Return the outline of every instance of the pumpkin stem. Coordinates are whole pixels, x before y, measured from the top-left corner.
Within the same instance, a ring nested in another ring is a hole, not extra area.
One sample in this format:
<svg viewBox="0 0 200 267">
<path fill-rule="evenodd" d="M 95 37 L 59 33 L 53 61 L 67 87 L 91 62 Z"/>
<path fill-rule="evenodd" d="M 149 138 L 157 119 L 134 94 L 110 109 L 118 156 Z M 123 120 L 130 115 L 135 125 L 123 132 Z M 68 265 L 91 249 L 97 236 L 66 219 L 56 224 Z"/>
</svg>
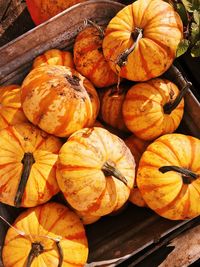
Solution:
<svg viewBox="0 0 200 267">
<path fill-rule="evenodd" d="M 32 247 L 29 253 L 27 261 L 26 267 L 30 267 L 35 257 L 37 257 L 44 251 L 44 247 L 40 244 L 42 243 L 39 243 L 35 242 L 37 243 L 32 243 Z"/>
<path fill-rule="evenodd" d="M 127 186 L 127 181 L 125 177 L 123 176 L 119 170 L 117 170 L 113 162 L 111 161 L 106 161 L 102 167 L 102 169 L 101 169 L 103 172 L 105 176 L 113 176 L 122 182 Z"/>
<path fill-rule="evenodd" d="M 30 173 L 32 165 L 35 163 L 35 160 L 32 153 L 28 152 L 26 153 L 25 153 L 23 158 L 21 162 L 23 163 L 23 166 L 21 178 L 19 184 L 16 195 L 14 200 L 14 204 L 16 207 L 20 207 L 22 199 L 25 189 Z"/>
<path fill-rule="evenodd" d="M 176 166 L 163 166 L 159 168 L 159 170 L 160 172 L 165 173 L 169 171 L 174 171 L 182 174 L 183 183 L 185 184 L 189 184 L 193 181 L 197 179 L 200 175 L 193 172 L 185 168 Z"/>
<path fill-rule="evenodd" d="M 96 23 L 89 19 L 86 19 L 85 22 L 86 27 L 88 24 L 89 24 L 96 28 L 99 32 L 99 35 L 102 40 L 104 37 L 104 33 L 105 35 L 103 28 Z"/>
<path fill-rule="evenodd" d="M 177 96 L 174 101 L 170 101 L 163 106 L 164 113 L 166 114 L 170 114 L 179 104 L 184 96 L 188 90 L 192 85 L 192 83 L 187 81 L 186 85 L 184 86 Z"/>
<path fill-rule="evenodd" d="M 59 260 L 58 267 L 61 267 L 63 262 L 63 251 L 61 245 L 60 247 L 60 242 L 58 241 L 56 241 L 56 245 L 58 250 L 59 256 Z"/>
<path fill-rule="evenodd" d="M 134 30 L 134 32 L 132 34 L 134 42 L 132 46 L 124 51 L 124 52 L 121 53 L 117 59 L 116 65 L 117 64 L 120 68 L 127 64 L 127 59 L 130 53 L 133 52 L 137 45 L 139 41 L 143 36 L 143 30 L 139 28 L 136 27 Z"/>
</svg>

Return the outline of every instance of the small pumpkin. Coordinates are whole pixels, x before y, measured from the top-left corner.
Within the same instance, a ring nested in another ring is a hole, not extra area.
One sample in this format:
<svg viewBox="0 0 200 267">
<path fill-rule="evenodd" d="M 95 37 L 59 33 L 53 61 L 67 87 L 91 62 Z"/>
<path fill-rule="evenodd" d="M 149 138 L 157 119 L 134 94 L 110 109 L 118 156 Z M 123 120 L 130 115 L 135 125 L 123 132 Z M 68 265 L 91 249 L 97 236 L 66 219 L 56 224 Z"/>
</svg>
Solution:
<svg viewBox="0 0 200 267">
<path fill-rule="evenodd" d="M 68 267 L 84 266 L 87 261 L 88 253 L 88 244 L 84 228 L 80 220 L 76 214 L 68 209 L 66 206 L 53 202 L 51 202 L 32 208 L 25 210 L 15 221 L 12 227 L 10 227 L 6 235 L 2 255 L 3 262 L 5 267 L 13 266 L 14 267 L 24 266 L 28 267 L 32 266 L 55 267 L 57 266 Z"/>
<path fill-rule="evenodd" d="M 35 58 L 33 62 L 33 68 L 47 64 L 50 65 L 62 65 L 67 67 L 74 68 L 73 56 L 71 52 L 67 51 L 62 51 L 58 49 L 52 49 L 50 50 L 49 50 Z"/>
<path fill-rule="evenodd" d="M 122 110 L 124 121 L 128 129 L 141 139 L 148 140 L 153 140 L 161 135 L 174 132 L 180 124 L 184 111 L 184 101 L 183 96 L 189 87 L 187 86 L 180 91 L 176 85 L 168 80 L 159 78 L 156 78 L 149 81 L 137 84 L 131 87 L 131 88 L 126 95 L 123 105 Z"/>
<path fill-rule="evenodd" d="M 77 35 L 74 45 L 73 52 L 74 50 L 74 61 L 76 68 L 81 74 L 87 78 L 92 82 L 94 86 L 100 88 L 109 86 L 118 83 L 118 77 L 111 69 L 107 61 L 105 60 L 102 49 L 103 33 L 101 27 L 100 29 L 94 26 L 90 26 L 92 27 L 87 27 Z"/>
<path fill-rule="evenodd" d="M 118 89 L 116 85 L 108 88 L 102 92 L 100 92 L 100 110 L 99 115 L 102 120 L 114 128 L 118 129 L 122 131 L 129 132 L 124 122 L 122 112 L 122 105 L 125 98 L 126 93 L 128 89 L 127 85 L 121 84 Z"/>
<path fill-rule="evenodd" d="M 32 70 L 25 79 L 22 84 L 22 106 L 25 114 L 30 121 L 48 133 L 61 137 L 67 137 L 74 132 L 84 127 L 89 127 L 93 125 L 96 119 L 99 109 L 99 101 L 97 93 L 92 84 L 83 76 L 73 69 L 62 66 L 55 66 L 45 65 Z"/>
<path fill-rule="evenodd" d="M 160 0 L 138 0 L 133 3 L 125 7 L 117 13 L 115 17 L 110 21 L 106 29 L 103 44 L 103 53 L 111 68 L 121 77 L 135 81 L 145 81 L 159 76 L 165 72 L 172 64 L 176 56 L 176 51 L 179 43 L 183 37 L 183 27 L 181 18 L 171 5 L 164 1 Z"/>
<path fill-rule="evenodd" d="M 194 137 L 181 134 L 174 133 L 172 134 L 167 134 L 160 137 L 147 147 L 147 149 L 143 154 L 140 161 L 137 173 L 137 184 L 142 196 L 149 207 L 161 216 L 173 220 L 180 220 L 191 219 L 199 215 L 200 215 L 200 208 L 199 204 L 200 198 L 200 140 Z"/>
<path fill-rule="evenodd" d="M 39 0 L 26 0 L 27 7 L 32 19 L 36 25 L 38 25 L 46 21 L 52 17 L 63 11 L 68 8 L 78 3 L 84 2 L 88 0 L 85 0 Z"/>
<path fill-rule="evenodd" d="M 150 143 L 150 142 L 140 139 L 137 137 L 133 135 L 131 135 L 131 136 L 125 139 L 125 143 L 129 148 L 131 152 L 134 157 L 136 165 L 136 175 L 135 184 L 131 191 L 129 198 L 129 201 L 136 205 L 140 207 L 145 207 L 147 206 L 137 186 L 137 170 L 139 163 L 141 157 L 144 152 Z"/>
<path fill-rule="evenodd" d="M 0 178 L 0 201 L 11 206 L 22 207 L 32 207 L 46 202 L 59 191 L 56 179 L 56 165 L 58 154 L 62 144 L 58 138 L 49 135 L 28 123 L 22 123 L 14 126 L 10 126 L 0 131 Z"/>
<path fill-rule="evenodd" d="M 101 218 L 100 216 L 96 216 L 90 215 L 86 212 L 87 213 L 81 212 L 76 212 L 76 213 L 80 218 L 84 225 L 92 224 L 93 223 L 97 221 Z"/>
<path fill-rule="evenodd" d="M 28 121 L 23 112 L 21 104 L 21 90 L 20 86 L 16 85 L 9 85 L 7 86 L 1 86 L 0 89 L 0 130 L 7 127 L 9 125 L 14 125 L 20 123 L 26 122 Z"/>
<path fill-rule="evenodd" d="M 135 165 L 134 158 L 122 139 L 112 134 L 105 129 L 98 127 L 92 128 L 85 128 L 78 131 L 69 137 L 68 141 L 63 145 L 59 153 L 58 167 L 57 172 L 57 180 L 60 188 L 69 204 L 76 210 L 92 216 L 103 216 L 121 208 L 128 199 L 130 191 L 133 186 L 135 175 Z"/>
</svg>

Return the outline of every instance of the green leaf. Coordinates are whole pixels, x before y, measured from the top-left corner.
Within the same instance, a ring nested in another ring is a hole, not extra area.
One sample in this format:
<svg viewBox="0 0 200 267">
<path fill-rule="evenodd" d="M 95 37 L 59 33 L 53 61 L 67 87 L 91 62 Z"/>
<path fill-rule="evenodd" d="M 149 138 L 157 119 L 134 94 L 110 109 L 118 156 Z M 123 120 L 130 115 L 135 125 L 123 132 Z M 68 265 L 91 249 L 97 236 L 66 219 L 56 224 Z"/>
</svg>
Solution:
<svg viewBox="0 0 200 267">
<path fill-rule="evenodd" d="M 196 43 L 199 39 L 200 41 L 200 28 L 198 24 L 194 23 L 192 23 L 191 26 L 191 35 L 190 40 L 192 44 Z"/>
<path fill-rule="evenodd" d="M 197 41 L 195 45 L 192 47 L 191 52 L 192 57 L 200 57 L 200 40 L 198 41 Z"/>
<path fill-rule="evenodd" d="M 178 57 L 184 54 L 187 50 L 190 44 L 189 40 L 185 39 L 184 39 L 179 43 L 176 53 L 176 57 Z"/>
<path fill-rule="evenodd" d="M 198 26 L 199 24 L 200 26 L 200 11 L 194 10 L 193 14 L 194 20 Z"/>
<path fill-rule="evenodd" d="M 192 11 L 196 10 L 200 11 L 200 1 L 198 0 L 182 0 L 182 2 L 188 12 L 194 12 Z"/>
<path fill-rule="evenodd" d="M 180 16 L 182 21 L 184 25 L 187 25 L 188 21 L 187 13 L 185 8 L 183 4 L 181 3 L 177 3 L 176 6 L 176 10 Z"/>
</svg>

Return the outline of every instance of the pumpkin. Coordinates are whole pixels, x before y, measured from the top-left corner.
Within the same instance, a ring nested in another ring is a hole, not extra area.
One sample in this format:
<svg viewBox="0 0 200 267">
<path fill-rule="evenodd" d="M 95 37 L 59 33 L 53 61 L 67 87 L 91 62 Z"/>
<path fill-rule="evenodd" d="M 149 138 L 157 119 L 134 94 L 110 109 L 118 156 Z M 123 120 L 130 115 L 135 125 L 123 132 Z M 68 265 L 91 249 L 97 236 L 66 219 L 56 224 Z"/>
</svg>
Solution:
<svg viewBox="0 0 200 267">
<path fill-rule="evenodd" d="M 131 88 L 126 95 L 123 105 L 122 110 L 124 121 L 128 129 L 141 139 L 148 140 L 153 140 L 161 135 L 174 132 L 180 124 L 183 115 L 184 109 L 184 105 L 183 92 L 186 92 L 187 86 L 182 89 L 182 91 L 179 91 L 178 87 L 173 83 L 165 79 L 156 78 L 149 81 L 137 84 L 131 87 Z"/>
<path fill-rule="evenodd" d="M 142 196 L 149 207 L 161 216 L 173 220 L 181 220 L 190 219 L 200 215 L 200 208 L 199 204 L 200 198 L 200 140 L 194 137 L 176 133 L 171 134 L 167 134 L 160 137 L 147 147 L 147 149 L 143 154 L 140 161 L 137 173 L 137 183 Z"/>
<path fill-rule="evenodd" d="M 84 228 L 80 220 L 76 214 L 68 209 L 66 206 L 54 202 L 50 202 L 33 208 L 29 208 L 20 215 L 9 229 L 6 235 L 2 255 L 4 266 L 7 267 L 11 266 L 16 267 L 27 266 L 54 267 L 59 266 L 65 267 L 72 266 L 70 267 L 84 266 L 87 260 L 88 254 L 88 246 Z"/>
<path fill-rule="evenodd" d="M 87 78 L 92 82 L 94 86 L 100 88 L 109 86 L 118 83 L 118 77 L 111 69 L 107 61 L 105 60 L 102 49 L 103 34 L 101 28 L 100 29 L 94 26 L 86 28 L 77 35 L 74 45 L 73 49 L 74 53 L 74 61 L 76 68 L 81 74 Z"/>
<path fill-rule="evenodd" d="M 46 51 L 44 54 L 40 55 L 34 59 L 33 66 L 33 68 L 47 64 L 50 65 L 62 65 L 67 67 L 74 68 L 73 56 L 71 52 L 67 51 L 63 51 L 56 49 L 53 49 Z"/>
<path fill-rule="evenodd" d="M 56 179 L 56 165 L 58 154 L 62 144 L 58 138 L 49 135 L 28 123 L 22 123 L 14 126 L 10 126 L 0 131 L 0 178 L 0 201 L 11 206 L 22 207 L 32 207 L 46 202 L 59 191 Z"/>
<path fill-rule="evenodd" d="M 16 85 L 10 85 L 6 86 L 1 86 L 0 89 L 0 130 L 7 127 L 9 125 L 14 125 L 18 123 L 22 123 L 28 121 L 24 114 L 24 113 L 21 106 L 21 90 L 20 86 Z"/>
<path fill-rule="evenodd" d="M 147 206 L 137 186 L 137 170 L 139 163 L 141 157 L 144 152 L 149 144 L 150 144 L 150 142 L 140 139 L 137 137 L 133 135 L 132 135 L 124 140 L 126 145 L 127 145 L 131 152 L 134 157 L 136 166 L 136 175 L 135 184 L 131 191 L 129 198 L 129 201 L 134 204 L 140 207 L 145 207 Z"/>
<path fill-rule="evenodd" d="M 176 55 L 176 51 L 179 43 L 183 37 L 183 27 L 181 18 L 171 5 L 164 1 L 160 0 L 138 0 L 119 11 L 113 19 L 109 23 L 106 29 L 103 44 L 103 52 L 105 57 L 114 72 L 115 71 L 121 77 L 135 81 L 145 81 L 159 76 L 163 73 L 170 67 L 174 60 Z"/>
<path fill-rule="evenodd" d="M 22 84 L 22 106 L 25 114 L 30 121 L 35 125 L 37 125 L 46 132 L 61 137 L 66 137 L 78 130 L 84 127 L 89 127 L 93 125 L 96 119 L 99 109 L 99 101 L 97 93 L 94 87 L 88 80 L 73 69 L 62 66 L 55 66 L 45 65 L 32 70 L 25 79 Z"/>
<path fill-rule="evenodd" d="M 32 19 L 36 25 L 38 25 L 46 21 L 52 17 L 63 11 L 68 8 L 78 3 L 84 2 L 88 0 L 85 0 L 39 0 L 26 0 L 27 7 Z"/>
<path fill-rule="evenodd" d="M 124 131 L 128 132 L 129 131 L 125 125 L 122 114 L 122 106 L 128 87 L 125 85 L 120 84 L 119 90 L 116 85 L 115 85 L 106 89 L 101 93 L 100 91 L 100 113 L 99 115 L 102 120 L 114 128 Z"/>
<path fill-rule="evenodd" d="M 92 128 L 84 128 L 71 135 L 66 143 L 62 147 L 59 153 L 57 176 L 57 180 L 60 188 L 69 204 L 77 211 L 93 216 L 103 216 L 121 208 L 128 199 L 130 191 L 133 186 L 135 175 L 135 165 L 134 158 L 122 139 L 112 134 L 105 129 L 98 127 Z"/>
<path fill-rule="evenodd" d="M 100 219 L 102 217 L 98 216 L 88 215 L 87 211 L 86 213 L 82 212 L 76 212 L 76 213 L 79 217 L 84 225 L 92 224 L 93 223 Z"/>
</svg>

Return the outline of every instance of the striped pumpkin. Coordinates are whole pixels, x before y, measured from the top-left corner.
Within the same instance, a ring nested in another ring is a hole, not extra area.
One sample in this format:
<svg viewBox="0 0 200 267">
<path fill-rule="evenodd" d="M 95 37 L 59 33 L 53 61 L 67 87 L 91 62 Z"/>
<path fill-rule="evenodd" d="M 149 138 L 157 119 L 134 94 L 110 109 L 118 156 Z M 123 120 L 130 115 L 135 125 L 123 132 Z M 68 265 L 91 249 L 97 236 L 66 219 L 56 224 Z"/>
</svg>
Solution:
<svg viewBox="0 0 200 267">
<path fill-rule="evenodd" d="M 18 123 L 22 123 L 28 121 L 24 114 L 24 113 L 21 106 L 21 88 L 17 85 L 7 85 L 9 86 L 4 86 L 0 87 L 0 130 L 8 126 L 9 125 L 14 125 Z"/>
<path fill-rule="evenodd" d="M 73 49 L 74 53 L 74 61 L 76 68 L 82 75 L 86 77 L 92 82 L 94 86 L 100 88 L 109 86 L 117 83 L 118 79 L 117 75 L 112 71 L 109 65 L 105 59 L 103 55 L 102 49 L 102 45 L 103 37 L 101 32 L 95 27 L 87 27 L 77 35 Z"/>
<path fill-rule="evenodd" d="M 67 51 L 63 51 L 57 49 L 53 49 L 46 51 L 44 54 L 37 56 L 33 62 L 33 68 L 44 65 L 62 65 L 67 67 L 74 68 L 73 56 L 71 52 Z"/>
<path fill-rule="evenodd" d="M 180 220 L 191 219 L 200 215 L 200 152 L 200 140 L 194 137 L 181 134 L 177 134 L 167 134 L 157 139 L 151 144 L 148 147 L 141 158 L 137 174 L 137 183 L 144 199 L 148 206 L 161 216 L 174 220 Z"/>
<path fill-rule="evenodd" d="M 63 11 L 68 8 L 78 3 L 84 2 L 88 0 L 85 0 L 39 0 L 26 0 L 27 7 L 32 19 L 36 25 L 38 25 L 46 21 L 52 17 Z"/>
<path fill-rule="evenodd" d="M 137 137 L 133 135 L 125 139 L 125 144 L 127 145 L 131 152 L 134 157 L 136 165 L 136 177 L 135 184 L 131 191 L 129 199 L 130 202 L 140 207 L 145 207 L 147 206 L 137 186 L 137 170 L 139 163 L 141 157 L 144 152 L 150 143 L 150 142 L 140 139 Z"/>
<path fill-rule="evenodd" d="M 159 76 L 168 69 L 175 59 L 177 47 L 183 36 L 183 27 L 181 18 L 171 5 L 164 1 L 160 0 L 138 0 L 122 9 L 109 23 L 106 29 L 103 44 L 103 52 L 106 59 L 109 63 L 113 71 L 114 71 L 121 77 L 135 81 L 145 81 Z"/>
<path fill-rule="evenodd" d="M 0 178 L 0 201 L 11 206 L 32 207 L 46 202 L 59 191 L 56 179 L 56 164 L 59 150 L 62 144 L 58 138 L 48 135 L 44 132 L 36 128 L 32 125 L 28 123 L 22 123 L 14 126 L 10 126 L 0 131 Z"/>
<path fill-rule="evenodd" d="M 135 164 L 134 159 L 130 151 L 122 140 L 118 137 L 99 127 L 92 128 L 86 128 L 78 131 L 69 137 L 68 141 L 61 148 L 59 155 L 57 175 L 57 180 L 60 188 L 69 204 L 77 211 L 86 213 L 90 216 L 103 216 L 121 208 L 128 199 L 130 191 L 133 186 L 135 175 Z"/>
<path fill-rule="evenodd" d="M 8 230 L 4 243 L 2 256 L 4 265 L 4 267 L 12 266 L 13 267 L 31 266 L 54 267 L 58 266 L 67 267 L 73 267 L 84 266 L 87 261 L 88 253 L 88 247 L 87 240 L 84 228 L 80 220 L 76 214 L 68 209 L 66 206 L 53 202 L 31 208 L 23 212 L 16 220 L 13 224 L 13 227 Z"/>
<path fill-rule="evenodd" d="M 125 123 L 128 129 L 134 133 L 138 137 L 145 140 L 152 140 L 162 135 L 167 133 L 171 133 L 175 131 L 179 125 L 183 115 L 184 109 L 184 99 L 179 98 L 180 94 L 179 90 L 175 84 L 165 79 L 156 78 L 147 82 L 139 83 L 133 86 L 127 93 L 124 101 L 122 110 Z M 173 106 L 176 102 L 179 106 Z"/>
<path fill-rule="evenodd" d="M 109 125 L 117 129 L 127 132 L 129 131 L 126 126 L 123 119 L 122 112 L 122 106 L 128 87 L 124 85 L 121 84 L 118 90 L 116 85 L 108 88 L 101 93 L 100 91 L 100 113 L 99 115 L 101 119 Z"/>
<path fill-rule="evenodd" d="M 93 125 L 96 119 L 99 109 L 99 101 L 97 93 L 92 84 L 85 78 L 73 69 L 67 68 L 63 66 L 55 66 L 45 65 L 32 70 L 24 80 L 22 86 L 22 106 L 25 114 L 30 121 L 48 133 L 61 137 L 66 137 L 78 130 L 84 127 L 89 127 Z"/>
</svg>

